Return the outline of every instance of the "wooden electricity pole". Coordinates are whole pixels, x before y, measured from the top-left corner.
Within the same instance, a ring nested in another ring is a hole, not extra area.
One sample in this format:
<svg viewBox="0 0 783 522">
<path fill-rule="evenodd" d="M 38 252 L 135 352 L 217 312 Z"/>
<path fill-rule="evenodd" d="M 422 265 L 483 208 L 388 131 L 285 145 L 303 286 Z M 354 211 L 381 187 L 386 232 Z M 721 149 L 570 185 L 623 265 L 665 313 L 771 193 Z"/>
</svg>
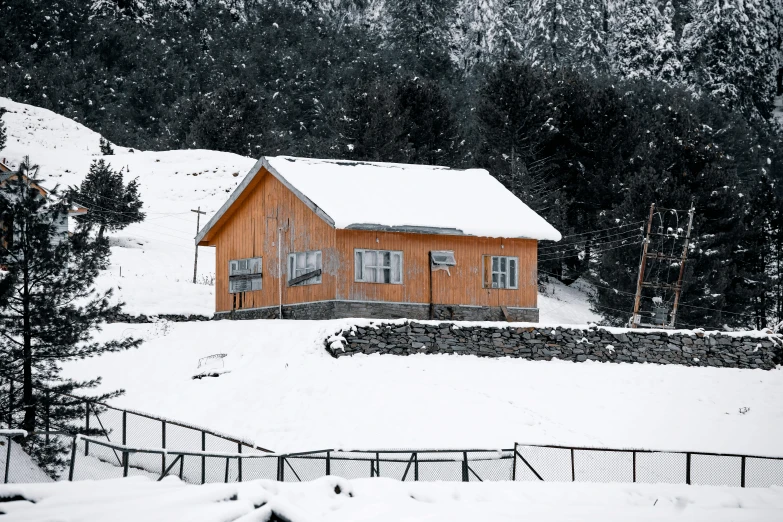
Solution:
<svg viewBox="0 0 783 522">
<path fill-rule="evenodd" d="M 650 207 L 646 237 L 644 241 L 642 254 L 640 262 L 639 272 L 632 318 L 631 323 L 631 328 L 636 328 L 640 320 L 638 313 L 640 305 L 642 289 L 644 278 L 648 248 L 650 243 L 650 237 L 655 205 L 653 202 Z"/>
<path fill-rule="evenodd" d="M 687 259 L 688 249 L 692 226 L 693 219 L 695 211 L 694 203 L 692 202 L 691 207 L 688 212 L 689 216 L 688 226 L 680 262 L 680 269 L 677 283 L 675 289 L 675 294 L 671 316 L 671 327 L 675 328 L 675 321 L 678 308 L 684 274 L 685 264 Z"/>
<path fill-rule="evenodd" d="M 196 235 L 198 235 L 200 228 L 200 215 L 207 213 L 200 210 L 200 206 L 195 210 L 191 209 L 191 211 L 197 214 L 197 220 Z M 194 285 L 196 283 L 197 273 L 198 248 L 196 244 L 195 251 L 194 266 L 193 281 Z"/>
</svg>

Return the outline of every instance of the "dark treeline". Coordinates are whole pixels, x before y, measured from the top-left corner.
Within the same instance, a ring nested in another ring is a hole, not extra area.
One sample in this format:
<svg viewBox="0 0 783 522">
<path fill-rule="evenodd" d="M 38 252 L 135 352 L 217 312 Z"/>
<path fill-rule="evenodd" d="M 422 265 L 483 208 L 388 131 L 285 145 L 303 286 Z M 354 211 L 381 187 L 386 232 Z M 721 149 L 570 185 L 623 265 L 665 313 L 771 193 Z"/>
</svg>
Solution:
<svg viewBox="0 0 783 522">
<path fill-rule="evenodd" d="M 0 35 L 0 95 L 50 109 L 95 129 L 114 142 L 142 149 L 207 148 L 254 156 L 278 154 L 486 168 L 566 235 L 560 245 L 541 244 L 540 278 L 555 277 L 568 283 L 581 276 L 597 284 L 596 310 L 620 325 L 630 316 L 639 262 L 641 227 L 651 204 L 683 210 L 694 204 L 697 210 L 680 318 L 682 324 L 702 326 L 766 326 L 783 320 L 783 219 L 781 212 L 781 136 L 772 116 L 780 54 L 781 14 L 778 0 L 727 2 L 735 7 L 715 13 L 710 2 L 598 1 L 593 4 L 564 0 L 569 24 L 559 24 L 555 2 L 536 0 L 524 4 L 494 0 L 359 0 L 261 1 L 3 0 L 4 31 Z"/>
</svg>

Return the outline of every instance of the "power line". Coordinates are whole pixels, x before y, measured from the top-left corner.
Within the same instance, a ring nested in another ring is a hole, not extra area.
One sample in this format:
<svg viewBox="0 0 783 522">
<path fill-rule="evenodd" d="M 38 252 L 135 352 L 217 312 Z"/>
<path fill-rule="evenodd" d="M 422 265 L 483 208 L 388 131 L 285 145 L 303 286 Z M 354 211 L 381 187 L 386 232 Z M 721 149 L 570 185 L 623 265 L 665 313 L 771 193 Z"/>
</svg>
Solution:
<svg viewBox="0 0 783 522">
<path fill-rule="evenodd" d="M 644 223 L 644 220 L 639 220 L 641 221 L 633 222 L 628 224 L 612 227 L 579 233 L 568 235 L 561 236 L 563 238 L 572 237 L 590 234 L 611 230 L 633 226 Z"/>
<path fill-rule="evenodd" d="M 641 237 L 640 231 L 635 230 L 631 230 L 625 232 L 599 239 L 589 244 L 593 247 L 622 240 L 631 238 L 637 235 Z M 587 244 L 587 242 L 578 241 L 565 244 L 553 245 L 545 247 L 539 248 L 539 252 L 543 252 L 547 253 L 553 250 L 565 250 Z"/>
<path fill-rule="evenodd" d="M 607 248 L 596 250 L 591 250 L 591 254 L 596 254 L 623 247 L 628 246 L 638 246 L 642 241 L 638 241 L 636 242 L 623 244 Z M 574 257 L 578 257 L 582 255 L 582 252 L 570 255 L 562 256 L 556 254 L 550 255 L 543 257 L 539 257 L 539 261 L 546 261 L 554 259 L 565 259 Z"/>
</svg>

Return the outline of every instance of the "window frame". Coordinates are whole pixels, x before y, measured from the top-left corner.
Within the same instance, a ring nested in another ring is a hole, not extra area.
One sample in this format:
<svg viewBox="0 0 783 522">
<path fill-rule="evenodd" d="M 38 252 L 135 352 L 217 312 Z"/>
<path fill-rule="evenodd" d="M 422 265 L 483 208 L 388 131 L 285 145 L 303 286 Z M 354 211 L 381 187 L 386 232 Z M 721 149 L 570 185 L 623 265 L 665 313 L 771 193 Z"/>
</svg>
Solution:
<svg viewBox="0 0 783 522">
<path fill-rule="evenodd" d="M 309 250 L 311 251 L 291 252 L 288 254 L 287 275 L 287 285 L 291 287 L 307 286 L 322 283 L 323 272 L 323 254 L 321 250 Z M 288 282 L 289 282 L 299 276 L 308 273 L 307 266 L 307 254 L 315 254 L 316 260 L 314 268 L 309 271 L 314 271 L 320 269 L 322 270 L 321 274 L 312 278 L 292 286 Z M 296 266 L 297 256 L 305 256 L 305 270 L 302 274 L 296 275 L 297 270 Z"/>
<path fill-rule="evenodd" d="M 354 248 L 354 282 L 360 283 L 381 284 L 389 284 L 400 285 L 404 284 L 404 252 L 399 250 L 370 249 L 362 248 Z M 368 268 L 376 270 L 376 280 L 377 278 L 377 270 L 389 270 L 389 282 L 372 280 L 374 281 L 367 280 L 365 276 Z M 374 253 L 377 261 L 378 254 L 389 253 L 389 266 L 376 264 L 370 265 L 367 264 L 367 255 L 368 251 Z M 394 257 L 399 255 L 399 281 L 394 281 Z M 358 263 L 357 256 L 361 254 L 362 261 L 361 264 L 361 279 L 357 271 Z"/>
<path fill-rule="evenodd" d="M 483 288 L 497 290 L 519 290 L 519 256 L 497 255 L 488 254 L 483 256 L 482 261 L 482 284 Z M 505 279 L 505 286 L 500 286 L 501 279 Z M 510 285 L 510 279 L 513 274 L 514 285 Z M 497 287 L 494 277 L 497 273 Z M 513 261 L 513 271 L 510 269 Z M 505 268 L 501 267 L 505 264 Z M 497 260 L 497 265 L 494 261 Z"/>
<path fill-rule="evenodd" d="M 228 293 L 232 295 L 248 292 L 259 291 L 263 289 L 263 257 L 230 259 L 228 265 L 229 278 L 228 279 Z M 231 287 L 240 281 L 249 281 L 250 287 L 245 290 L 238 290 Z M 233 263 L 237 263 L 237 269 L 233 268 Z M 244 264 L 246 268 L 239 268 Z"/>
</svg>

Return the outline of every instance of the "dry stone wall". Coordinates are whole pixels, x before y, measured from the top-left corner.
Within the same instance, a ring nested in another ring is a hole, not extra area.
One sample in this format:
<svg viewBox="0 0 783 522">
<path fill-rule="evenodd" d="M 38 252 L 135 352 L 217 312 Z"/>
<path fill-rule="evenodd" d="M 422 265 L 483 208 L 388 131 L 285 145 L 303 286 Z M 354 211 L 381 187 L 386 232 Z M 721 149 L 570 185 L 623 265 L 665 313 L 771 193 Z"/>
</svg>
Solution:
<svg viewBox="0 0 783 522">
<path fill-rule="evenodd" d="M 607 362 L 674 364 L 689 366 L 772 369 L 783 361 L 783 336 L 774 334 L 689 331 L 660 331 L 617 329 L 592 326 L 583 328 L 528 326 L 506 326 L 466 325 L 455 323 L 423 323 L 415 322 L 393 323 L 378 322 L 344 329 L 326 340 L 326 349 L 335 357 L 348 356 L 359 353 L 368 354 L 408 355 L 421 353 L 436 354 L 465 354 L 486 357 L 510 357 L 537 360 L 559 359 L 580 362 L 589 360 Z"/>
</svg>

